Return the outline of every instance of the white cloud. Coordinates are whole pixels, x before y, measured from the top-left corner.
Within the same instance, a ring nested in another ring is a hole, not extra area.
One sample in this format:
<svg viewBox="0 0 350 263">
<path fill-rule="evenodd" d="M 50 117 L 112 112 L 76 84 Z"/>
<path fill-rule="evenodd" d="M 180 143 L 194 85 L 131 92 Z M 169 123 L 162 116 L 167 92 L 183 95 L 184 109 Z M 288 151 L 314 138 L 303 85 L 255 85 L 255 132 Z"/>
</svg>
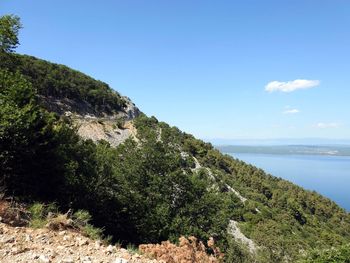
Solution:
<svg viewBox="0 0 350 263">
<path fill-rule="evenodd" d="M 283 111 L 283 114 L 295 114 L 301 112 L 297 109 L 285 109 L 287 110 Z"/>
<path fill-rule="evenodd" d="M 338 123 L 334 122 L 328 123 L 320 122 L 315 125 L 316 127 L 321 129 L 330 128 L 337 128 L 341 125 Z"/>
<path fill-rule="evenodd" d="M 318 86 L 321 82 L 318 80 L 310 80 L 300 79 L 296 79 L 296 80 L 284 82 L 276 81 L 269 82 L 265 87 L 265 91 L 272 92 L 276 91 L 287 92 L 291 92 L 300 89 L 306 89 Z"/>
</svg>

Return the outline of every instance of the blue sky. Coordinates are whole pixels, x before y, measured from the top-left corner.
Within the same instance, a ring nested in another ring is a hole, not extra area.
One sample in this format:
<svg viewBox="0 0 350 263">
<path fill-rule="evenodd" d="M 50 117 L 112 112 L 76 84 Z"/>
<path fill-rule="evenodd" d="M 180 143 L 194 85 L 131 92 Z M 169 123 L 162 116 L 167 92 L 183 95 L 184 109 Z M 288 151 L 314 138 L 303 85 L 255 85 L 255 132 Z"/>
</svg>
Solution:
<svg viewBox="0 0 350 263">
<path fill-rule="evenodd" d="M 24 27 L 20 35 L 21 45 L 16 52 L 32 55 L 75 68 L 105 82 L 123 94 L 129 96 L 147 115 L 154 115 L 159 119 L 204 139 L 220 138 L 229 139 L 314 138 L 350 139 L 350 33 L 350 2 L 346 0 L 321 1 L 317 0 L 253 1 L 192 1 L 188 0 L 166 1 L 160 0 L 120 1 L 114 0 L 94 1 L 0 0 L 0 14 L 12 13 L 21 16 Z"/>
</svg>

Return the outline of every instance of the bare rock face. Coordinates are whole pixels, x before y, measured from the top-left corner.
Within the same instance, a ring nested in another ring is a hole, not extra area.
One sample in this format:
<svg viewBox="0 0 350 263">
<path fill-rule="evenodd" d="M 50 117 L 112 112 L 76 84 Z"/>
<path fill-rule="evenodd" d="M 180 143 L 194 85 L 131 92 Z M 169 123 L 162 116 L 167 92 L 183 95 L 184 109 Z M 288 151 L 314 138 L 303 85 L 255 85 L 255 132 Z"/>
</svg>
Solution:
<svg viewBox="0 0 350 263">
<path fill-rule="evenodd" d="M 246 245 L 251 253 L 253 254 L 256 252 L 258 248 L 254 242 L 250 239 L 245 236 L 240 230 L 238 226 L 238 222 L 234 221 L 235 220 L 230 220 L 229 226 L 228 229 L 229 233 L 238 241 Z"/>
<path fill-rule="evenodd" d="M 130 120 L 134 119 L 140 115 L 141 113 L 141 112 L 132 101 L 128 97 L 124 96 L 122 98 L 124 99 L 126 103 L 126 108 L 125 106 L 124 111 L 126 115 L 126 120 Z"/>
<path fill-rule="evenodd" d="M 54 112 L 60 115 L 64 115 L 67 112 L 73 112 L 82 116 L 87 114 L 98 115 L 98 114 L 95 110 L 92 105 L 87 102 L 83 101 L 78 101 L 66 98 L 61 99 L 63 98 L 58 99 L 54 97 L 50 96 L 40 96 L 40 100 L 42 105 L 49 111 Z"/>
<path fill-rule="evenodd" d="M 131 136 L 136 137 L 136 130 L 133 125 L 132 121 L 125 121 L 122 125 L 118 125 L 118 120 L 110 119 L 105 119 L 88 116 L 83 118 L 77 118 L 73 119 L 73 123 L 75 124 L 78 129 L 78 133 L 82 138 L 86 139 L 90 139 L 96 142 L 102 140 L 109 142 L 112 147 L 116 147 L 127 139 Z"/>
<path fill-rule="evenodd" d="M 123 110 L 113 115 L 108 115 L 104 114 L 104 116 L 89 114 L 81 115 L 66 111 L 64 115 L 71 118 L 78 129 L 78 133 L 82 138 L 86 139 L 90 139 L 94 141 L 104 140 L 110 143 L 111 147 L 116 147 L 127 139 L 131 136 L 136 136 L 136 129 L 134 128 L 132 120 L 139 116 L 141 112 L 129 98 L 125 96 L 121 98 L 125 101 L 125 106 Z"/>
<path fill-rule="evenodd" d="M 76 101 L 68 99 L 57 99 L 53 97 L 47 97 L 41 96 L 40 99 L 44 107 L 50 111 L 57 113 L 63 117 L 68 118 L 72 121 L 73 125 L 77 127 L 78 133 L 83 139 L 90 139 L 96 142 L 102 140 L 109 142 L 112 147 L 116 147 L 131 136 L 135 136 L 136 132 L 132 124 L 132 120 L 139 116 L 141 112 L 131 100 L 126 96 L 121 97 L 124 102 L 124 108 L 115 110 L 111 113 L 100 111 L 96 111 L 93 106 L 84 101 Z"/>
<path fill-rule="evenodd" d="M 131 100 L 131 99 L 125 96 L 121 97 L 124 102 L 124 106 L 120 109 L 109 109 L 112 111 L 97 110 L 94 106 L 87 102 L 82 100 L 74 100 L 66 98 L 62 98 L 58 99 L 54 97 L 50 96 L 40 96 L 40 100 L 42 105 L 48 110 L 56 113 L 60 115 L 64 115 L 71 114 L 82 116 L 92 116 L 97 118 L 122 119 L 129 121 L 134 119 L 139 116 L 141 112 Z"/>
</svg>

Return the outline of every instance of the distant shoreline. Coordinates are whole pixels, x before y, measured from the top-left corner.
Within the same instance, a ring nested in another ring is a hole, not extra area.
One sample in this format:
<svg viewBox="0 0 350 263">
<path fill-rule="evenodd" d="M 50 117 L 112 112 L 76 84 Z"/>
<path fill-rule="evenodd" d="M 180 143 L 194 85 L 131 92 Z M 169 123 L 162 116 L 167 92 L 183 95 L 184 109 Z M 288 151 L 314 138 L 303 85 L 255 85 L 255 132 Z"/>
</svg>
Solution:
<svg viewBox="0 0 350 263">
<path fill-rule="evenodd" d="M 264 154 L 287 155 L 309 155 L 332 156 L 350 156 L 350 145 L 339 145 L 327 146 L 321 145 L 323 146 L 317 145 L 289 145 L 267 146 L 262 146 L 240 145 L 222 145 L 218 146 L 214 146 L 223 153 L 245 153 Z"/>
</svg>

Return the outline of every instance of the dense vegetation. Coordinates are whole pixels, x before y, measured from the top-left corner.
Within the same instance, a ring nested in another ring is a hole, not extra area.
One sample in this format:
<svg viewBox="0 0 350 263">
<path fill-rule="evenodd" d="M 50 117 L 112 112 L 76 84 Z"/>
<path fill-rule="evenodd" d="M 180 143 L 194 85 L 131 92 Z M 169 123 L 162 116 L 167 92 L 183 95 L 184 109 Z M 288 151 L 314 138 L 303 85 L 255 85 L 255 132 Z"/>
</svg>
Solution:
<svg viewBox="0 0 350 263">
<path fill-rule="evenodd" d="M 244 209 L 240 211 L 237 220 L 241 222 L 241 228 L 246 235 L 265 248 L 269 262 L 280 262 L 285 258 L 289 258 L 299 254 L 304 250 L 311 248 L 321 248 L 338 245 L 349 242 L 350 228 L 349 214 L 328 199 L 314 192 L 307 191 L 293 184 L 281 179 L 268 175 L 262 170 L 238 160 L 234 160 L 229 156 L 224 156 L 207 145 L 207 151 L 201 155 L 196 155 L 201 162 L 207 166 L 217 170 L 218 175 L 249 200 L 245 204 Z M 259 212 L 254 208 L 258 208 Z"/>
<path fill-rule="evenodd" d="M 42 108 L 38 97 L 48 92 L 47 96 L 70 96 L 75 99 L 86 100 L 89 88 L 79 84 L 83 76 L 67 68 L 32 58 L 2 52 L 1 56 L 7 58 L 1 62 L 0 77 L 0 187 L 5 193 L 27 202 L 41 201 L 46 203 L 55 202 L 62 211 L 83 209 L 91 213 L 93 225 L 104 229 L 105 234 L 124 244 L 153 243 L 168 239 L 175 241 L 182 235 L 193 235 L 204 241 L 213 236 L 226 255 L 226 262 L 293 262 L 311 250 L 342 246 L 350 241 L 350 216 L 333 202 L 314 192 L 307 191 L 284 180 L 268 175 L 264 171 L 228 156 L 223 155 L 209 144 L 203 142 L 173 127 L 143 115 L 134 120 L 134 126 L 138 129 L 136 138 L 131 137 L 114 149 L 104 140 L 97 143 L 79 138 L 68 119 L 62 119 Z M 226 231 L 230 220 L 236 220 L 244 234 L 255 242 L 260 248 L 256 255 L 251 255 L 243 245 L 233 239 Z M 92 88 L 100 87 L 101 83 L 85 77 Z M 242 202 L 230 188 L 236 189 L 248 201 Z M 58 76 L 70 75 L 61 86 Z M 53 82 L 46 82 L 49 76 L 55 76 Z M 29 61 L 37 61 L 38 65 L 28 65 Z M 114 94 L 106 85 L 106 94 Z M 97 105 L 106 110 L 106 103 Z M 317 258 L 310 251 L 310 258 Z M 41 69 L 39 65 L 45 65 L 45 70 Z"/>
<path fill-rule="evenodd" d="M 336 248 L 326 249 L 322 250 L 316 249 L 310 252 L 305 259 L 301 260 L 300 263 L 349 263 L 350 261 L 350 246 L 349 244 Z"/>
<path fill-rule="evenodd" d="M 9 54 L 5 52 L 0 52 L 0 68 L 6 68 L 12 72 L 20 72 L 33 86 L 37 90 L 38 94 L 43 96 L 46 100 L 51 97 L 60 100 L 65 100 L 65 103 L 74 104 L 75 110 L 79 113 L 89 113 L 98 114 L 103 112 L 109 114 L 114 113 L 123 109 L 125 102 L 118 93 L 114 91 L 106 84 L 100 81 L 97 81 L 90 77 L 80 72 L 71 69 L 66 66 L 52 63 L 30 56 L 14 54 Z"/>
<path fill-rule="evenodd" d="M 156 131 L 153 127 L 156 123 L 154 119 L 143 117 L 138 120 L 139 140 L 143 142 L 136 148 L 136 142 L 130 139 L 116 149 L 112 148 L 105 142 L 95 144 L 91 141 L 82 141 L 68 125 L 60 121 L 37 105 L 33 88 L 22 76 L 1 69 L 0 76 L 1 98 L 2 106 L 0 110 L 1 124 L 0 136 L 1 153 L 0 157 L 2 182 L 8 193 L 24 199 L 58 203 L 62 210 L 70 208 L 87 210 L 93 215 L 94 221 L 97 225 L 105 228 L 107 233 L 126 243 L 155 242 L 171 238 L 176 239 L 182 234 L 194 234 L 206 240 L 215 233 L 221 239 L 225 236 L 229 213 L 228 208 L 233 207 L 234 196 L 220 194 L 214 189 L 208 190 L 208 177 L 201 173 L 192 174 L 190 168 L 191 162 L 182 158 L 176 147 L 172 146 L 172 134 L 164 132 L 164 144 L 158 141 Z"/>
</svg>

